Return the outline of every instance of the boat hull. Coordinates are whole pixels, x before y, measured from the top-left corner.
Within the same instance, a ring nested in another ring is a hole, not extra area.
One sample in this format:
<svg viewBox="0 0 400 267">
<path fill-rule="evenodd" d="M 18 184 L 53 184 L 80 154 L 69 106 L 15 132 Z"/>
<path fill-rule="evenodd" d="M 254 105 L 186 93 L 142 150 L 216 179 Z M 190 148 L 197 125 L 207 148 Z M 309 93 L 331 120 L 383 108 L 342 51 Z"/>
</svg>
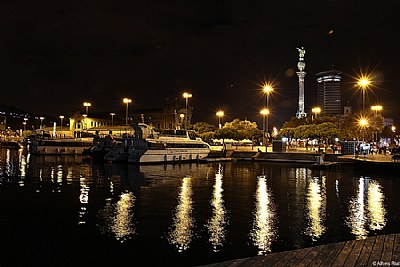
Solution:
<svg viewBox="0 0 400 267">
<path fill-rule="evenodd" d="M 210 150 L 206 149 L 188 150 L 184 149 L 166 149 L 164 150 L 149 150 L 141 151 L 141 154 L 137 151 L 128 157 L 128 163 L 173 163 L 195 161 L 205 158 L 210 154 Z"/>
<path fill-rule="evenodd" d="M 67 140 L 39 140 L 32 143 L 30 153 L 38 155 L 80 155 L 84 154 L 84 151 L 88 149 L 92 146 L 92 140 L 83 140 L 79 139 L 79 140 L 75 139 L 71 140 Z"/>
</svg>

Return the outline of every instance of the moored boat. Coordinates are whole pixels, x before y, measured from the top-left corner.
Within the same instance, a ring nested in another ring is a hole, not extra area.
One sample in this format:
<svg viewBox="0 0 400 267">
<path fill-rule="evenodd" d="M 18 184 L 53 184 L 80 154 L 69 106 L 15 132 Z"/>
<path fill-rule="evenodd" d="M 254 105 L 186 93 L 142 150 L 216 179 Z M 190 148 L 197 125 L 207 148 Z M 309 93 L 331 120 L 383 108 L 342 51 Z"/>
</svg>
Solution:
<svg viewBox="0 0 400 267">
<path fill-rule="evenodd" d="M 93 138 L 66 138 L 64 139 L 37 139 L 33 140 L 30 146 L 30 151 L 32 154 L 45 155 L 82 155 L 85 150 L 93 146 Z"/>
</svg>

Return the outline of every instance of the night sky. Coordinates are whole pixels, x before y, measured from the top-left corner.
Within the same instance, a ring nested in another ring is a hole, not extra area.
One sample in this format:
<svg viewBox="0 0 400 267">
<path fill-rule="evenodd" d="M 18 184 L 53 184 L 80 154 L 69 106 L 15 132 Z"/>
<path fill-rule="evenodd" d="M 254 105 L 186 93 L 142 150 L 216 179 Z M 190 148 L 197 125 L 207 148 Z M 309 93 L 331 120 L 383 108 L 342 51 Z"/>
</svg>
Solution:
<svg viewBox="0 0 400 267">
<path fill-rule="evenodd" d="M 361 106 L 361 94 L 354 86 L 356 77 L 362 73 L 371 74 L 374 86 L 368 96 L 367 105 L 379 103 L 384 106 L 384 116 L 400 119 L 400 94 L 398 88 L 400 81 L 399 1 L 380 0 L 346 1 L 243 1 L 202 0 L 198 1 L 127 1 L 123 0 L 113 1 L 16 1 L 2 2 L 0 10 L 0 103 L 15 106 L 35 113 L 54 116 L 67 115 L 76 110 L 84 111 L 83 101 L 92 102 L 91 112 L 124 112 L 123 97 L 133 98 L 132 109 L 159 108 L 164 106 L 167 99 L 185 102 L 181 95 L 186 90 L 194 95 L 188 102 L 194 107 L 194 121 L 204 121 L 216 124 L 216 109 L 223 108 L 226 114 L 225 121 L 238 118 L 261 122 L 259 111 L 265 101 L 260 87 L 264 81 L 273 82 L 275 90 L 270 103 L 272 124 L 280 124 L 296 114 L 298 106 L 298 79 L 296 73 L 298 55 L 297 46 L 306 48 L 305 108 L 307 112 L 316 104 L 316 86 L 315 73 L 332 69 L 343 71 L 343 105 L 349 103 L 356 110 Z"/>
</svg>

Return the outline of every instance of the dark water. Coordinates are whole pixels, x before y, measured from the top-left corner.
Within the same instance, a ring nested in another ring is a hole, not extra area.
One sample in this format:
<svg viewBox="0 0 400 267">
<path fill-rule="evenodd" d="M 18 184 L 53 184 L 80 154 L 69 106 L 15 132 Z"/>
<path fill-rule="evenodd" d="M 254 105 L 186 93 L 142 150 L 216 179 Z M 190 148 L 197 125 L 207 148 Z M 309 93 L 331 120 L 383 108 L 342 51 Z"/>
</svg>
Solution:
<svg viewBox="0 0 400 267">
<path fill-rule="evenodd" d="M 132 166 L 124 164 L 94 164 L 82 161 L 83 157 L 65 156 L 58 157 L 25 155 L 22 151 L 1 148 L 0 153 L 0 234 L 2 246 L 0 250 L 0 264 L 40 266 L 105 266 L 134 265 L 147 266 L 193 266 L 237 258 L 246 257 L 334 242 L 364 238 L 371 235 L 400 232 L 400 179 L 394 174 L 376 172 L 368 174 L 355 172 L 349 167 L 333 171 L 316 171 L 300 165 L 243 162 L 225 163 Z"/>
</svg>

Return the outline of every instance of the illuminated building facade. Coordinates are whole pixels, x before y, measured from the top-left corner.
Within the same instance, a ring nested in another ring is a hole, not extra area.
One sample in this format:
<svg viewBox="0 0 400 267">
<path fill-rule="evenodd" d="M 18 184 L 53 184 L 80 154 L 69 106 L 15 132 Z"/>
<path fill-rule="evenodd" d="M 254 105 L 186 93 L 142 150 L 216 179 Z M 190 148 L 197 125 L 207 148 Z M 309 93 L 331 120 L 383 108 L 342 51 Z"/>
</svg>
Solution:
<svg viewBox="0 0 400 267">
<path fill-rule="evenodd" d="M 342 114 L 341 103 L 341 88 L 342 72 L 335 70 L 326 71 L 322 72 L 316 74 L 317 84 L 317 105 L 322 109 L 322 113 L 329 115 L 338 115 Z"/>
</svg>

